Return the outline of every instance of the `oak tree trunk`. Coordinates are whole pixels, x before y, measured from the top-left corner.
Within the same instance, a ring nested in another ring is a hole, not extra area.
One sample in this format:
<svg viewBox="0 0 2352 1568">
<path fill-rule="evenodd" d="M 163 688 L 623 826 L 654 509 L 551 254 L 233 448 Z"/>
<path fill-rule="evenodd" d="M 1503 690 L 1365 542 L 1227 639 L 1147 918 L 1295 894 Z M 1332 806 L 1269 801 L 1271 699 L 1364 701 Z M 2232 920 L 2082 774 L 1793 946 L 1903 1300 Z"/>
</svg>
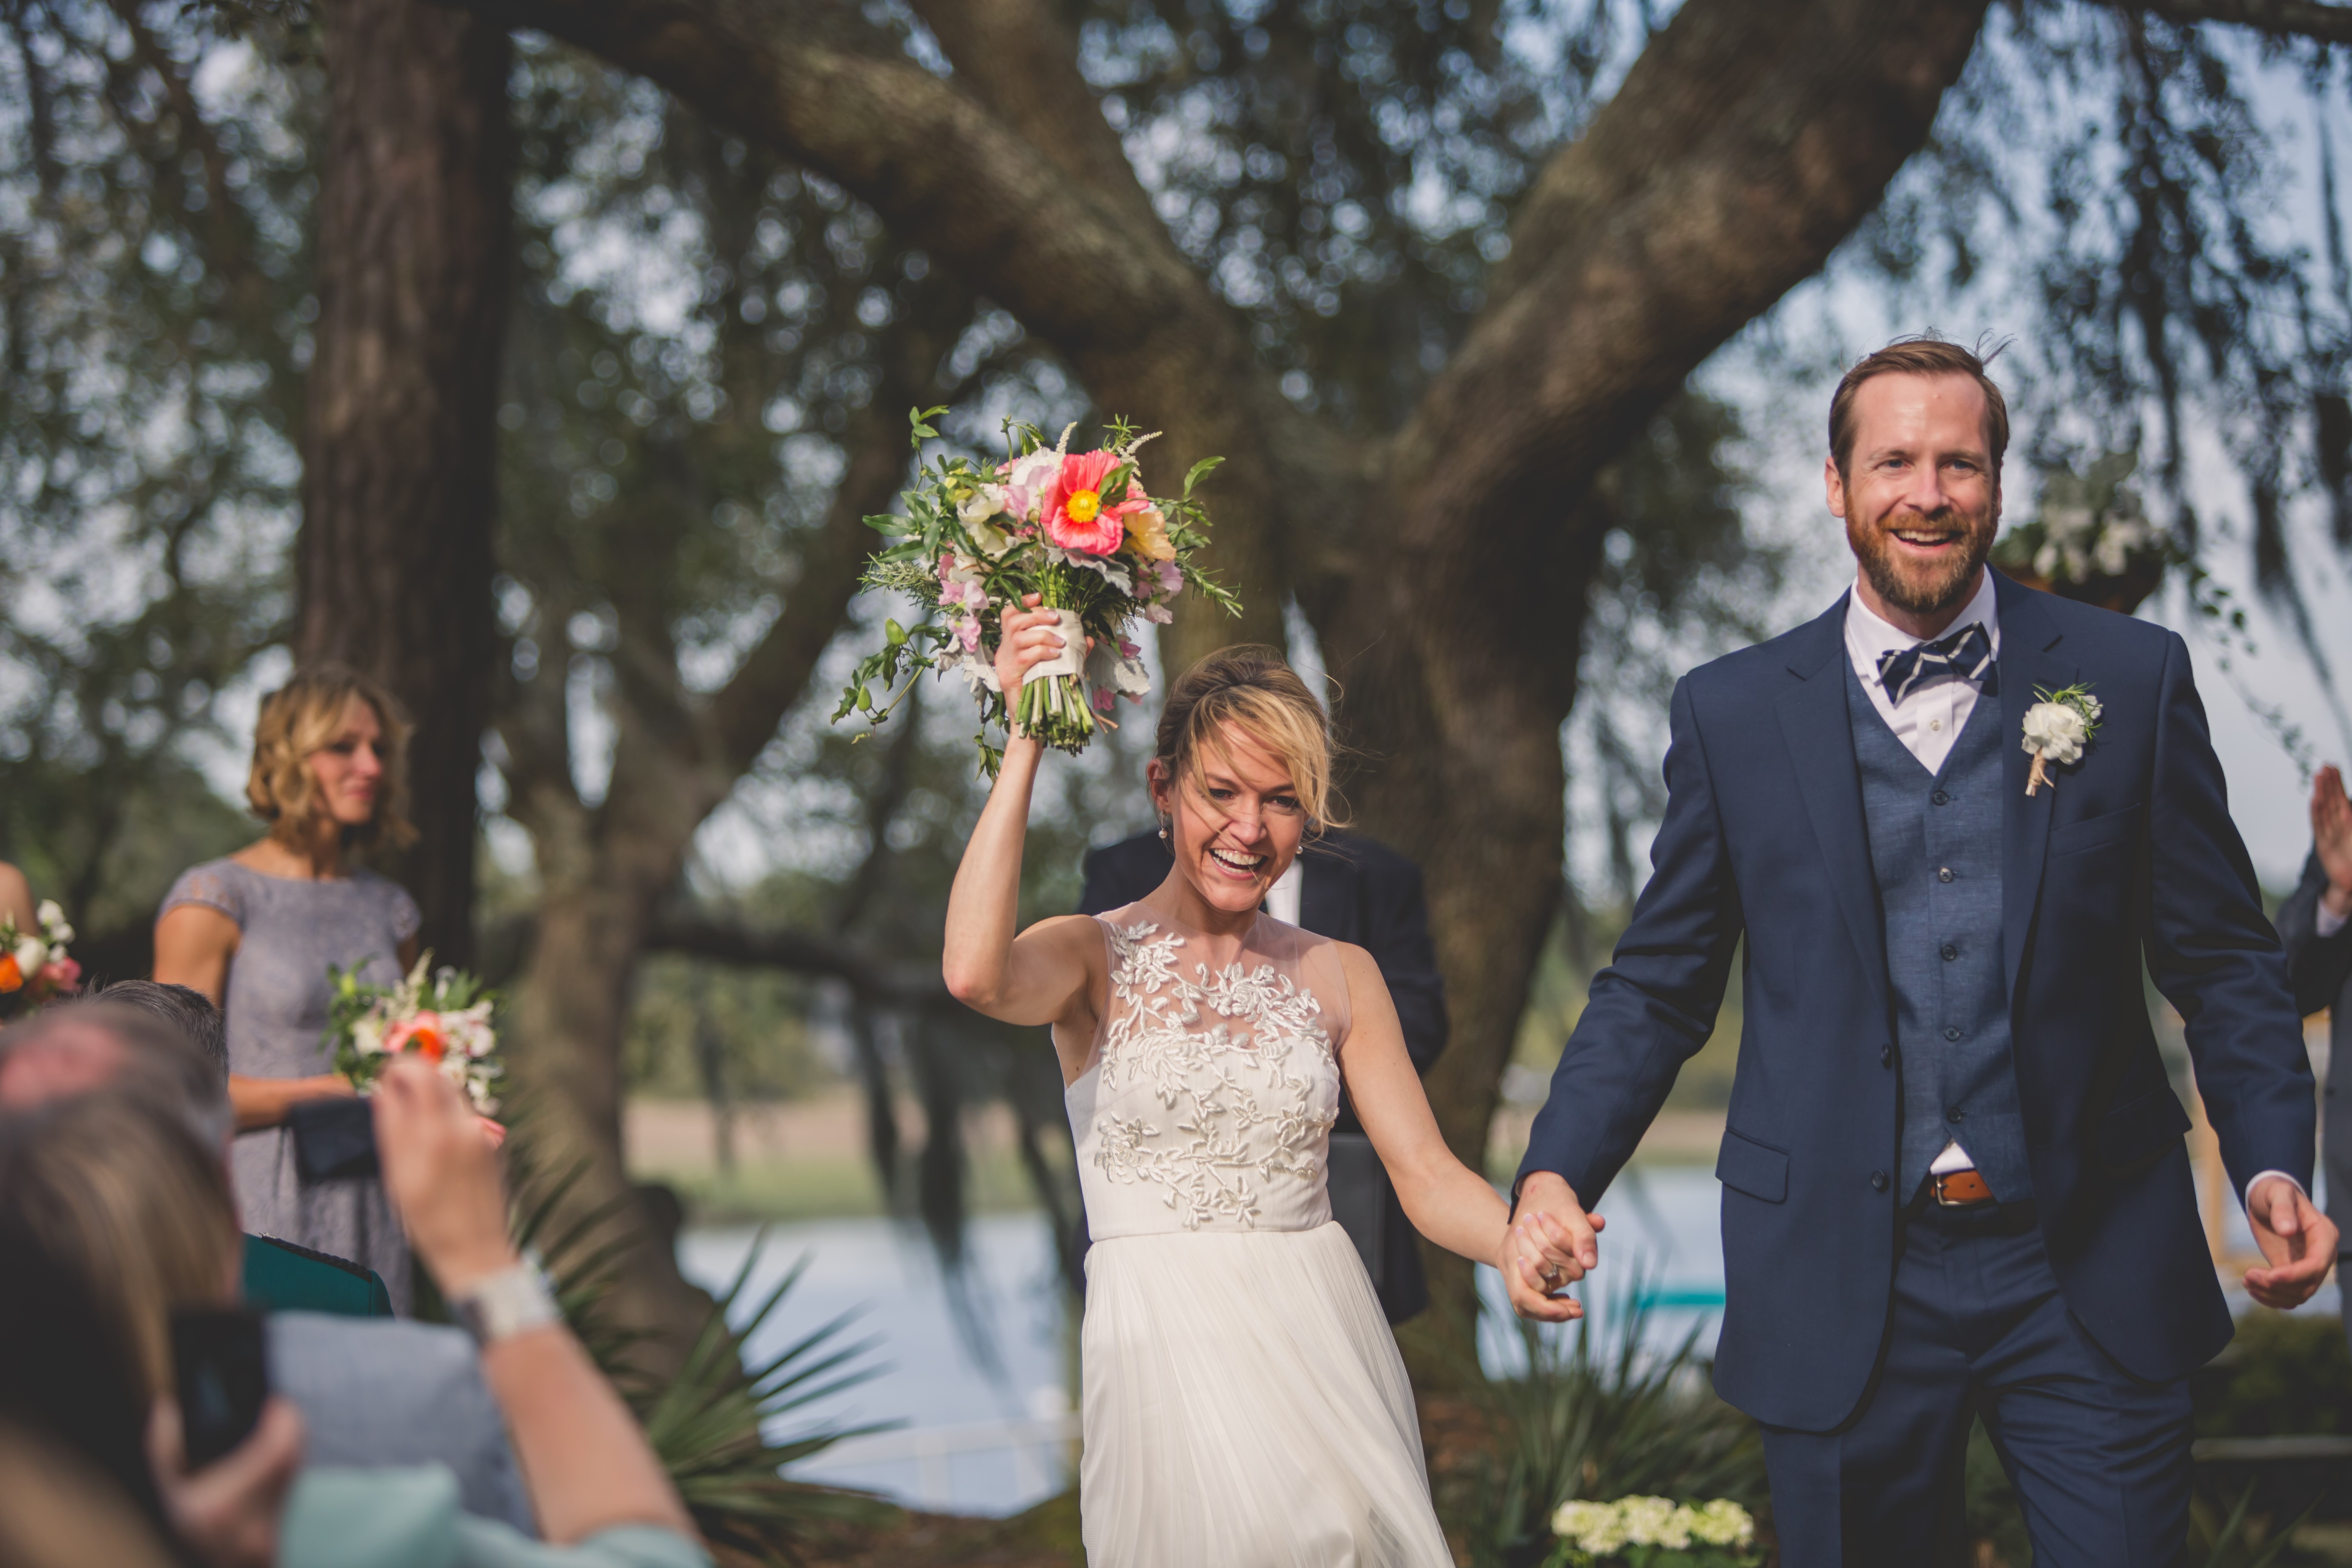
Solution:
<svg viewBox="0 0 2352 1568">
<path fill-rule="evenodd" d="M 318 216 L 318 323 L 309 387 L 302 522 L 297 552 L 299 658 L 342 660 L 385 683 L 416 723 L 407 758 L 412 816 L 420 840 L 391 870 L 415 893 L 424 914 L 423 941 L 446 963 L 470 964 L 478 769 L 488 710 L 498 367 L 509 286 L 510 159 L 507 97 L 510 46 L 506 31 L 462 11 L 404 0 L 326 0 L 321 6 L 330 117 Z"/>
</svg>

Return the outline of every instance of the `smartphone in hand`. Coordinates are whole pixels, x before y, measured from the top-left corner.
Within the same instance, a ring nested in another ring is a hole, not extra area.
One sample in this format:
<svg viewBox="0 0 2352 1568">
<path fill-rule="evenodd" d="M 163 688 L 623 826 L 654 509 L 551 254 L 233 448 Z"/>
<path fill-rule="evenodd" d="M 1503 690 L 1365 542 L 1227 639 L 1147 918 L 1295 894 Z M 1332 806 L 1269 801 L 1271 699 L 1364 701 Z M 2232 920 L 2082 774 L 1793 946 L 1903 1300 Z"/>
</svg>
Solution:
<svg viewBox="0 0 2352 1568">
<path fill-rule="evenodd" d="M 186 1465 L 191 1471 L 204 1468 L 243 1443 L 256 1426 L 270 1391 L 262 1314 L 246 1308 L 185 1310 L 172 1314 L 171 1333 L 176 1394 L 182 1417 Z"/>
</svg>

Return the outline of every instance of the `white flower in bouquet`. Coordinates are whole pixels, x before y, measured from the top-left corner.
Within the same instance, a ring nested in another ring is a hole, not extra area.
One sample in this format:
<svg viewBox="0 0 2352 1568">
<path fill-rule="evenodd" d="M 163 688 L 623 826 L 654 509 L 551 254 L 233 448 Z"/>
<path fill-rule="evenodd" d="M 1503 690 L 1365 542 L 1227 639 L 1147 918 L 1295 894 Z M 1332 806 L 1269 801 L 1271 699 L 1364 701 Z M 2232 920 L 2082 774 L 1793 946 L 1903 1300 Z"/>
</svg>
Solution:
<svg viewBox="0 0 2352 1568">
<path fill-rule="evenodd" d="M 45 900 L 39 903 L 37 910 L 36 921 L 43 936 L 53 950 L 50 956 L 53 960 L 65 956 L 65 949 L 75 938 L 74 929 L 66 921 L 62 909 L 55 900 Z"/>
<path fill-rule="evenodd" d="M 1678 1549 L 1689 1545 L 1689 1531 L 1685 1510 L 1670 1500 L 1659 1497 L 1635 1496 L 1619 1500 L 1627 1544 L 1661 1546 Z"/>
</svg>

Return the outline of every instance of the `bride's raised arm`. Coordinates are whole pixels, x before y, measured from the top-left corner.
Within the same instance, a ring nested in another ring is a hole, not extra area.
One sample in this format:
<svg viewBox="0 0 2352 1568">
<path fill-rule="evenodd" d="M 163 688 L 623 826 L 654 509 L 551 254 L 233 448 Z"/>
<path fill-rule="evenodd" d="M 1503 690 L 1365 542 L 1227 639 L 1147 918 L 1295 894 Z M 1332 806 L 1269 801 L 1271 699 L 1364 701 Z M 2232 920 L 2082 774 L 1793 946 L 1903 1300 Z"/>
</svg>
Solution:
<svg viewBox="0 0 2352 1568">
<path fill-rule="evenodd" d="M 1096 972 L 1102 968 L 1102 944 L 1090 917 L 1054 917 L 1016 933 L 1024 840 L 1034 785 L 1044 748 L 1034 739 L 1017 734 L 1008 738 L 1003 765 L 963 856 L 950 892 L 941 968 L 949 990 L 957 999 L 988 1016 L 1022 1026 L 1063 1025 L 1075 1034 L 1090 1037 Z M 1055 612 L 1036 610 L 1037 595 L 1028 596 L 1028 609 L 1005 613 L 995 668 L 1009 707 L 1028 670 L 1063 647 Z"/>
</svg>

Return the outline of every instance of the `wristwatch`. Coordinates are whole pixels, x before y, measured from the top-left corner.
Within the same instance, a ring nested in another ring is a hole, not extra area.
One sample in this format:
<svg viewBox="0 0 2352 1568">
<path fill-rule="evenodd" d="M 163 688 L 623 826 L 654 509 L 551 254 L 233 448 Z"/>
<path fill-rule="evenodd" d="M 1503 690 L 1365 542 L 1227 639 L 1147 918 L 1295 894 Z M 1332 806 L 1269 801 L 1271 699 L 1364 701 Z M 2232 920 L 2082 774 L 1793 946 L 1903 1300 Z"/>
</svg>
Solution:
<svg viewBox="0 0 2352 1568">
<path fill-rule="evenodd" d="M 467 1292 L 448 1301 L 455 1321 L 482 1347 L 530 1330 L 563 1321 L 561 1310 L 538 1270 L 520 1261 L 478 1280 Z"/>
</svg>

